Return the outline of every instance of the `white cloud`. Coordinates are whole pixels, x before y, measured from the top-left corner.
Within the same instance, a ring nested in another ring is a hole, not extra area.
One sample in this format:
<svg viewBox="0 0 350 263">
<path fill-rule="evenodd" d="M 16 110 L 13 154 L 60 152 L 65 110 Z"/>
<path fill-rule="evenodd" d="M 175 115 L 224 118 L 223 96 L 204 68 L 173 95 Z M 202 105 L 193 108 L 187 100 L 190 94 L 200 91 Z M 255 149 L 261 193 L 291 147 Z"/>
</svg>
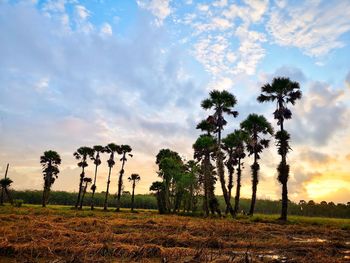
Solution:
<svg viewBox="0 0 350 263">
<path fill-rule="evenodd" d="M 172 11 L 170 5 L 170 0 L 137 0 L 137 2 L 138 6 L 144 9 L 148 10 L 157 18 L 156 23 L 157 21 L 157 25 L 162 25 L 164 20 L 170 15 Z"/>
<path fill-rule="evenodd" d="M 350 4 L 346 1 L 304 1 L 306 2 L 290 5 L 286 8 L 275 7 L 272 11 L 267 25 L 267 29 L 277 44 L 284 46 L 294 46 L 303 50 L 304 53 L 310 56 L 315 57 L 327 55 L 331 50 L 342 47 L 346 44 L 340 38 L 344 33 L 350 31 Z"/>
<path fill-rule="evenodd" d="M 111 36 L 113 33 L 111 25 L 108 23 L 104 23 L 101 28 L 101 34 L 104 35 Z"/>
<path fill-rule="evenodd" d="M 75 10 L 77 14 L 77 15 L 81 20 L 85 20 L 90 16 L 90 12 L 85 6 L 81 5 L 77 5 L 75 6 Z"/>
</svg>

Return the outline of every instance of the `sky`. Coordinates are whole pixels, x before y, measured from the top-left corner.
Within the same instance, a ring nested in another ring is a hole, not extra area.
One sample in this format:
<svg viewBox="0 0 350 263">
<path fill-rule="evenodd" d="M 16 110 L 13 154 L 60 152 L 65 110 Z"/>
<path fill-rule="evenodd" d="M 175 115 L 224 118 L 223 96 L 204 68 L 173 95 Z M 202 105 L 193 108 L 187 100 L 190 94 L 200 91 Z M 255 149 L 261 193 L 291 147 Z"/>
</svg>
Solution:
<svg viewBox="0 0 350 263">
<path fill-rule="evenodd" d="M 126 164 L 126 178 L 132 173 L 140 173 L 141 179 L 135 193 L 148 193 L 150 184 L 158 179 L 155 156 L 161 148 L 169 148 L 178 152 L 186 160 L 193 158 L 192 145 L 200 133 L 195 127 L 198 122 L 210 114 L 199 107 L 211 89 L 228 90 L 237 97 L 238 118 L 229 117 L 224 136 L 239 127 L 239 123 L 251 113 L 264 114 L 277 130 L 276 122 L 272 115 L 275 104 L 258 104 L 257 99 L 261 86 L 279 75 L 300 83 L 304 97 L 291 108 L 294 117 L 284 125 L 292 137 L 292 151 L 287 158 L 291 168 L 289 183 L 289 198 L 294 201 L 304 200 L 350 202 L 350 2 L 342 0 L 314 0 L 306 1 L 266 0 L 218 1 L 172 0 L 0 0 L 0 176 L 5 173 L 6 163 L 10 163 L 9 176 L 14 182 L 14 189 L 42 189 L 43 182 L 39 158 L 45 150 L 55 150 L 63 157 L 59 177 L 53 186 L 54 190 L 78 191 L 80 170 L 72 153 L 81 146 L 105 145 L 111 142 L 131 145 L 134 155 Z M 272 137 L 272 146 L 262 154 L 260 180 L 257 194 L 259 198 L 279 200 L 281 188 L 278 182 L 276 169 L 279 159 Z M 251 178 L 249 168 L 253 158 L 247 157 L 244 161 L 242 192 L 243 197 L 251 196 Z M 97 192 L 106 188 L 107 156 L 103 156 L 97 180 Z M 112 172 L 111 193 L 117 190 L 118 162 Z M 90 162 L 86 175 L 93 177 L 93 166 Z M 125 190 L 130 190 L 131 184 L 125 180 Z M 221 194 L 219 184 L 216 193 Z"/>
</svg>

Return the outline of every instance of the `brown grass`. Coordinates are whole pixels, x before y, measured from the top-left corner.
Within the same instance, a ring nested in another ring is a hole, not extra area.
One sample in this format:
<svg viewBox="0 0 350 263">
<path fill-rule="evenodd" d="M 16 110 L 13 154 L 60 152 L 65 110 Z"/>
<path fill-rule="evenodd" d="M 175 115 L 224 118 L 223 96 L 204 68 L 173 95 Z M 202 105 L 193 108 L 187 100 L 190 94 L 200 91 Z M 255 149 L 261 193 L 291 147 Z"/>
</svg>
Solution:
<svg viewBox="0 0 350 263">
<path fill-rule="evenodd" d="M 207 219 L 167 215 L 162 216 L 149 212 L 132 213 L 95 212 L 89 216 L 78 216 L 74 210 L 63 214 L 49 209 L 44 213 L 39 213 L 37 209 L 21 208 L 25 213 L 8 212 L 0 214 L 0 262 L 131 262 L 321 262 L 346 262 L 345 257 L 350 249 L 350 231 L 334 226 L 315 226 L 308 224 L 282 224 L 275 222 L 252 222 L 248 220 L 214 219 Z M 309 242 L 304 241 L 309 238 Z"/>
</svg>

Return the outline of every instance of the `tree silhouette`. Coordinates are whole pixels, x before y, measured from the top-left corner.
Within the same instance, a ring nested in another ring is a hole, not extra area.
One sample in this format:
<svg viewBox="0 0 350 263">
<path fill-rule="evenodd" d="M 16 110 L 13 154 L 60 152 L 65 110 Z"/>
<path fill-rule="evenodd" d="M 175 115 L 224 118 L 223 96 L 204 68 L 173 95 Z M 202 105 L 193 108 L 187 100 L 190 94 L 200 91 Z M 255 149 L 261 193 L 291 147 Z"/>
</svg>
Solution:
<svg viewBox="0 0 350 263">
<path fill-rule="evenodd" d="M 93 159 L 95 166 L 95 170 L 94 179 L 93 183 L 91 187 L 92 192 L 91 201 L 91 210 L 95 209 L 94 208 L 94 197 L 97 186 L 96 188 L 96 182 L 98 166 L 101 164 L 100 153 L 106 152 L 105 151 L 105 147 L 104 147 L 100 145 L 97 145 L 93 147 L 94 153 L 94 155 Z"/>
<path fill-rule="evenodd" d="M 216 163 L 217 171 L 220 181 L 224 198 L 229 211 L 232 216 L 234 216 L 234 212 L 231 204 L 229 199 L 225 181 L 224 172 L 223 154 L 221 150 L 221 133 L 224 127 L 227 123 L 223 116 L 225 114 L 231 115 L 234 117 L 238 117 L 238 112 L 233 110 L 233 107 L 236 105 L 237 101 L 234 95 L 226 91 L 220 91 L 214 90 L 209 93 L 209 98 L 203 100 L 201 104 L 202 108 L 207 110 L 214 109 L 214 114 L 208 117 L 208 122 L 214 124 L 216 128 L 215 132 L 217 135 L 217 141 L 218 147 L 216 153 Z"/>
<path fill-rule="evenodd" d="M 81 195 L 83 182 L 85 175 L 85 167 L 89 166 L 88 165 L 87 160 L 88 158 L 92 159 L 93 157 L 93 149 L 89 147 L 84 146 L 79 148 L 78 148 L 76 152 L 73 153 L 73 156 L 79 161 L 77 165 L 82 168 L 82 171 L 80 175 L 79 190 L 77 200 L 75 206 L 77 209 L 80 202 Z"/>
<path fill-rule="evenodd" d="M 282 186 L 282 199 L 281 220 L 287 220 L 288 202 L 288 191 L 287 186 L 290 168 L 286 160 L 287 154 L 290 149 L 289 143 L 290 135 L 284 129 L 284 120 L 291 119 L 292 117 L 292 112 L 287 106 L 288 102 L 294 105 L 296 101 L 302 97 L 302 92 L 301 94 L 299 83 L 291 81 L 289 78 L 279 77 L 273 79 L 272 84 L 266 84 L 261 87 L 261 95 L 258 96 L 257 100 L 262 103 L 265 102 L 276 102 L 276 109 L 273 115 L 280 127 L 280 131 L 276 133 L 275 137 L 277 141 L 278 153 L 281 157 L 281 161 L 277 169 L 278 173 L 278 179 Z"/>
<path fill-rule="evenodd" d="M 269 140 L 261 138 L 261 134 L 266 135 L 268 134 L 273 135 L 273 129 L 270 123 L 266 119 L 263 115 L 251 114 L 241 124 L 241 129 L 248 133 L 250 137 L 246 147 L 248 152 L 249 152 L 249 156 L 253 154 L 254 160 L 252 167 L 251 165 L 252 175 L 252 196 L 250 209 L 249 214 L 253 216 L 255 206 L 256 198 L 257 187 L 259 179 L 258 174 L 260 167 L 258 161 L 260 158 L 260 154 L 262 153 L 263 149 L 267 148 L 269 144 Z"/>
<path fill-rule="evenodd" d="M 58 176 L 59 170 L 59 166 L 61 163 L 61 158 L 59 154 L 55 151 L 49 150 L 50 151 L 45 151 L 43 155 L 40 158 L 40 162 L 42 166 L 44 185 L 42 201 L 42 207 L 46 207 L 46 204 L 48 200 L 52 184 L 54 183 Z"/>
<path fill-rule="evenodd" d="M 3 188 L 1 188 L 0 204 L 1 205 L 3 205 L 4 199 L 5 189 Z M 9 166 L 9 162 L 6 167 L 6 169 L 5 174 L 3 179 L 6 179 L 7 177 Z"/>
<path fill-rule="evenodd" d="M 229 189 L 229 198 L 231 198 L 231 190 L 233 186 L 233 180 L 234 166 L 237 166 L 237 175 L 236 190 L 234 210 L 234 214 L 236 215 L 239 209 L 240 191 L 241 183 L 242 161 L 245 157 L 245 151 L 244 147 L 249 137 L 247 133 L 242 130 L 234 130 L 234 132 L 227 135 L 227 137 L 223 139 L 223 149 L 228 153 L 228 159 L 225 163 L 227 167 L 229 174 L 228 191 Z"/>
<path fill-rule="evenodd" d="M 120 211 L 120 201 L 123 183 L 123 175 L 125 171 L 124 172 L 124 167 L 127 160 L 126 156 L 129 155 L 127 156 L 133 157 L 133 155 L 129 153 L 133 150 L 132 149 L 129 145 L 121 145 L 119 154 L 123 155 L 121 156 L 123 157 L 119 160 L 122 162 L 118 183 L 118 188 L 116 204 L 116 210 L 117 212 Z"/>
<path fill-rule="evenodd" d="M 114 157 L 115 153 L 120 153 L 120 146 L 113 143 L 109 143 L 105 148 L 105 152 L 109 154 L 109 158 L 107 161 L 109 169 L 107 181 L 107 185 L 106 190 L 104 204 L 104 210 L 106 211 L 108 207 L 108 198 L 109 192 L 110 178 L 112 169 L 115 164 Z"/>
<path fill-rule="evenodd" d="M 12 204 L 13 204 L 13 200 L 11 195 L 9 191 L 9 188 L 13 182 L 10 178 L 6 177 L 8 178 L 4 178 L 0 180 L 0 184 L 1 188 L 5 193 L 7 197 L 9 202 Z"/>
<path fill-rule="evenodd" d="M 88 177 L 86 177 L 83 179 L 83 183 L 85 183 L 85 187 L 84 185 L 83 190 L 82 197 L 80 203 L 80 209 L 82 209 L 84 198 L 87 190 L 88 184 L 90 184 L 92 181 L 92 179 Z"/>
<path fill-rule="evenodd" d="M 206 216 L 210 215 L 209 214 L 209 208 L 212 213 L 218 212 L 216 213 L 221 214 L 214 192 L 215 188 L 214 189 L 215 179 L 212 173 L 212 169 L 211 165 L 210 160 L 211 155 L 216 153 L 217 146 L 215 138 L 210 135 L 200 135 L 196 141 L 193 146 L 194 152 L 194 158 L 199 161 L 201 161 L 201 169 L 203 173 L 204 177 L 203 183 L 204 187 L 204 197 L 203 208 Z"/>
<path fill-rule="evenodd" d="M 150 191 L 155 192 L 156 192 L 157 203 L 158 209 L 160 214 L 163 214 L 167 212 L 166 210 L 165 191 L 165 186 L 163 182 L 157 181 L 155 183 L 154 181 L 150 187 Z"/>
<path fill-rule="evenodd" d="M 140 181 L 141 178 L 140 178 L 139 174 L 132 173 L 130 177 L 128 177 L 129 182 L 132 182 L 132 191 L 131 206 L 131 210 L 133 213 L 134 209 L 134 195 L 135 187 L 137 182 Z"/>
</svg>

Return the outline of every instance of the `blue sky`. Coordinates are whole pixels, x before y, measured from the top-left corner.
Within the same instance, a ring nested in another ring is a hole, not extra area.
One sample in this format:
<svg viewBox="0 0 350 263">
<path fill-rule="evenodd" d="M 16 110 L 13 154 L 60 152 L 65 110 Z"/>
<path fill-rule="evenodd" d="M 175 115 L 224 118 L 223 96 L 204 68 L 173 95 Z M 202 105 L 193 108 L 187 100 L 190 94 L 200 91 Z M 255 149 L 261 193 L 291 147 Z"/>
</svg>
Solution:
<svg viewBox="0 0 350 263">
<path fill-rule="evenodd" d="M 129 163 L 129 173 L 140 172 L 142 179 L 139 192 L 147 192 L 151 182 L 157 179 L 154 155 L 162 148 L 172 148 L 188 159 L 192 157 L 192 144 L 199 133 L 195 128 L 196 123 L 209 114 L 200 109 L 200 103 L 211 89 L 226 89 L 235 94 L 238 100 L 237 109 L 240 113 L 239 118 L 230 120 L 224 134 L 231 132 L 249 113 L 256 112 L 264 114 L 276 125 L 272 117 L 273 105 L 259 105 L 256 100 L 261 86 L 276 76 L 286 76 L 300 83 L 304 94 L 303 98 L 292 110 L 295 116 L 286 124 L 293 138 L 293 151 L 289 158 L 292 167 L 290 183 L 290 191 L 292 200 L 309 199 L 346 202 L 350 193 L 349 141 L 350 102 L 350 2 L 341 0 L 323 1 L 318 0 L 306 1 L 267 0 L 217 1 L 125 0 L 121 1 L 103 0 L 70 0 L 14 1 L 0 0 L 0 136 L 0 171 L 4 171 L 7 161 L 11 164 L 10 174 L 15 182 L 14 187 L 20 189 L 39 189 L 43 186 L 38 158 L 45 149 L 56 149 L 63 157 L 60 177 L 55 184 L 54 189 L 77 190 L 79 172 L 72 154 L 78 146 L 110 143 L 129 144 L 133 147 L 135 156 Z M 275 169 L 279 157 L 272 146 L 263 156 L 261 177 L 258 193 L 259 198 L 278 199 L 280 190 Z M 250 180 L 249 169 L 245 169 L 243 195 L 250 196 Z M 103 190 L 105 186 L 105 171 L 102 167 L 97 190 Z M 117 168 L 112 183 L 112 192 L 116 189 Z M 252 162 L 248 157 L 246 163 Z"/>
</svg>

